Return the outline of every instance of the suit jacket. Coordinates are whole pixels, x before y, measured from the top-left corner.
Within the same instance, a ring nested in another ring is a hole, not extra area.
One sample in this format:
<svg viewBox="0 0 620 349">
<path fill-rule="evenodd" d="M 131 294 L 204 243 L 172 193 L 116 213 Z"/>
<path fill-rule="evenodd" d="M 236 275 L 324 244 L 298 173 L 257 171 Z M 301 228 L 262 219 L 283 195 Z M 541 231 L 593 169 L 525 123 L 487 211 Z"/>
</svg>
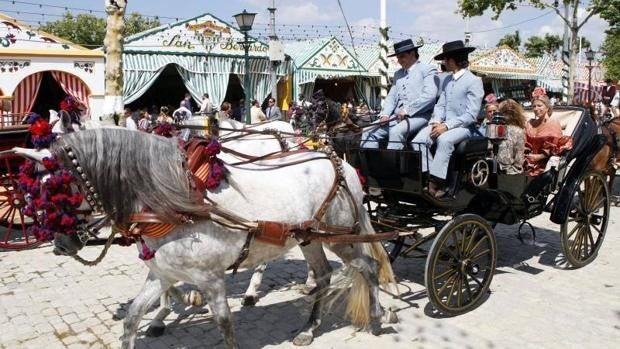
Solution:
<svg viewBox="0 0 620 349">
<path fill-rule="evenodd" d="M 468 70 L 464 70 L 463 74 L 455 80 L 453 74 L 447 77 L 443 84 L 446 87 L 441 92 L 440 97 L 434 109 L 432 118 L 428 123 L 445 123 L 449 129 L 460 127 L 469 127 L 475 123 L 481 107 L 482 99 L 484 95 L 482 80 Z"/>
<path fill-rule="evenodd" d="M 265 110 L 265 114 L 268 120 L 281 120 L 282 118 L 281 111 L 278 107 L 274 105 L 273 107 L 267 107 Z"/>
<path fill-rule="evenodd" d="M 408 116 L 425 116 L 430 117 L 433 106 L 436 100 L 437 90 L 437 71 L 435 67 L 418 61 L 407 70 L 401 68 L 395 72 L 392 86 L 381 111 L 380 115 L 393 115 L 403 110 Z"/>
</svg>

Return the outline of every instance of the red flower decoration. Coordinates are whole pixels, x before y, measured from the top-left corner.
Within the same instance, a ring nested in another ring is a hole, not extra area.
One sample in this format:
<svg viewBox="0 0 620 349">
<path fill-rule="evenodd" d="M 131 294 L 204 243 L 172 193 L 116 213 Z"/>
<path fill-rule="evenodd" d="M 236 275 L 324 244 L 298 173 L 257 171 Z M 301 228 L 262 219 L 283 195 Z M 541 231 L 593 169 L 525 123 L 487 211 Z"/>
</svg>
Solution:
<svg viewBox="0 0 620 349">
<path fill-rule="evenodd" d="M 51 133 L 51 127 L 49 123 L 43 119 L 39 117 L 29 128 L 30 133 L 34 136 L 45 136 Z"/>
<path fill-rule="evenodd" d="M 56 171 L 58 168 L 58 163 L 55 159 L 47 157 L 45 158 L 43 158 L 42 162 L 45 168 L 49 171 Z"/>
</svg>

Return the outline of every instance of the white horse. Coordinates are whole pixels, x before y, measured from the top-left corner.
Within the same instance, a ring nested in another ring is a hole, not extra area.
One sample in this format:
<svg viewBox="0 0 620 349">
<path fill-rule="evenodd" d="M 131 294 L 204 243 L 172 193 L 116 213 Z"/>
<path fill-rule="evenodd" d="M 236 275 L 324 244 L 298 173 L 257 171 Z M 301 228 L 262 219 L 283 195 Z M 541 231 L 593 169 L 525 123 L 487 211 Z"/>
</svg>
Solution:
<svg viewBox="0 0 620 349">
<path fill-rule="evenodd" d="M 109 218 L 118 223 L 126 222 L 130 214 L 145 207 L 165 218 L 175 211 L 204 216 L 204 206 L 194 201 L 182 163 L 183 159 L 175 140 L 124 130 L 102 129 L 69 134 L 53 148 L 54 153 L 69 167 L 77 159 L 84 175 L 100 196 Z M 229 348 L 236 348 L 230 312 L 226 299 L 224 273 L 238 258 L 246 242 L 247 232 L 233 228 L 216 220 L 204 219 L 191 224 L 180 225 L 162 239 L 144 238 L 149 248 L 156 251 L 155 258 L 145 262 L 150 271 L 142 290 L 132 303 L 125 320 L 122 348 L 133 348 L 139 323 L 148 308 L 178 280 L 195 285 L 206 295 L 211 310 Z M 228 181 L 217 190 L 207 195 L 223 209 L 236 212 L 249 222 L 265 220 L 294 224 L 311 220 L 329 192 L 336 175 L 332 162 L 320 154 L 308 152 L 270 161 L 266 164 L 250 164 L 239 167 L 228 166 Z M 354 324 L 364 326 L 369 323 L 376 326 L 385 313 L 378 302 L 378 278 L 375 271 L 380 270 L 379 280 L 392 280 L 391 267 L 379 243 L 342 245 L 334 250 L 354 271 L 353 284 L 347 309 Z M 375 233 L 362 203 L 363 193 L 355 172 L 349 165 L 343 164 L 343 179 L 351 193 L 352 200 L 340 189 L 329 206 L 323 219 L 326 224 L 353 226 L 355 220 L 351 212 L 356 208 L 360 213 L 359 222 L 362 235 Z M 247 267 L 276 258 L 298 243 L 296 239 L 288 238 L 282 247 L 253 240 L 248 255 L 240 267 Z M 306 257 L 317 277 L 318 295 L 327 288 L 330 268 L 320 244 L 312 242 L 302 248 Z M 319 296 L 308 321 L 294 340 L 294 344 L 310 344 L 314 331 L 320 324 L 320 309 L 324 299 Z M 56 246 L 67 254 L 74 254 L 82 246 L 78 240 L 57 233 Z M 298 165 L 272 168 L 290 161 L 308 161 Z M 226 162 L 235 162 L 236 158 L 223 153 L 221 157 Z"/>
</svg>

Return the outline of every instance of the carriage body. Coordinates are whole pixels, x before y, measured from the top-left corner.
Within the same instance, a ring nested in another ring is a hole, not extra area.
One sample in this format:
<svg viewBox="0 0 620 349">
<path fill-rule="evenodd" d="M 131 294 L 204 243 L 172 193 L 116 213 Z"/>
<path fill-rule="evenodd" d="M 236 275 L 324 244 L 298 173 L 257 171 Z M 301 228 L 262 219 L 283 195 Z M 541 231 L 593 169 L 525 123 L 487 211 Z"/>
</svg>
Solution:
<svg viewBox="0 0 620 349">
<path fill-rule="evenodd" d="M 537 177 L 530 177 L 524 174 L 506 174 L 501 171 L 494 157 L 496 148 L 493 141 L 485 137 L 471 138 L 457 145 L 451 159 L 448 170 L 449 199 L 437 199 L 427 194 L 424 189 L 427 180 L 422 171 L 421 152 L 407 147 L 403 150 L 369 149 L 351 149 L 346 156 L 359 168 L 368 189 L 367 201 L 369 210 L 378 230 L 397 229 L 401 231 L 400 238 L 385 244 L 392 261 L 398 256 L 409 257 L 427 255 L 425 280 L 430 299 L 438 310 L 452 315 L 474 308 L 489 287 L 496 261 L 496 243 L 492 228 L 496 223 L 511 224 L 522 223 L 547 211 L 552 221 L 561 225 L 562 243 L 569 265 L 580 266 L 590 263 L 596 256 L 606 229 L 609 209 L 609 190 L 606 179 L 602 174 L 589 171 L 589 164 L 604 143 L 597 126 L 586 110 L 574 106 L 555 109 L 552 117 L 558 120 L 563 127 L 564 134 L 573 136 L 573 148 L 554 161 L 554 168 Z M 571 235 L 590 223 L 603 232 L 597 237 L 590 236 L 591 247 L 582 247 L 587 242 L 571 242 Z M 464 279 L 448 287 L 437 276 L 450 275 L 450 269 L 438 271 L 444 259 L 451 259 L 455 274 L 462 273 Z M 581 205 L 586 205 L 594 190 L 601 197 L 600 204 L 592 214 L 592 220 L 580 216 Z M 479 245 L 487 246 L 486 267 L 478 265 L 467 274 L 472 261 L 461 257 L 469 254 L 481 258 Z M 468 277 L 474 286 L 474 279 L 478 279 L 478 289 L 476 293 L 463 287 Z M 459 302 L 467 290 L 470 294 L 469 302 Z M 432 246 L 428 251 L 420 247 L 431 242 Z M 531 189 L 538 185 L 542 188 L 531 195 Z M 463 251 L 454 252 L 455 246 L 461 246 Z M 527 111 L 528 117 L 533 117 L 533 112 Z M 474 250 L 464 251 L 473 246 Z M 455 296 L 450 295 L 454 288 Z M 475 241 L 484 241 L 481 245 Z"/>
</svg>

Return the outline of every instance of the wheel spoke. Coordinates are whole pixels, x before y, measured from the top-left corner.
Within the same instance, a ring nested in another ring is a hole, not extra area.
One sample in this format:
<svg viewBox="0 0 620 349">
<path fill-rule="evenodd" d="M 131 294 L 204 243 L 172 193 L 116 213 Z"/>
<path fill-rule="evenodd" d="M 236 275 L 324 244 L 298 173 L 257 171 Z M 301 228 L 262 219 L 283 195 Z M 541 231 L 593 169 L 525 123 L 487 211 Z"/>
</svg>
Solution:
<svg viewBox="0 0 620 349">
<path fill-rule="evenodd" d="M 481 289 L 483 288 L 483 284 L 475 277 L 476 276 L 470 273 L 472 272 L 466 271 L 467 275 L 471 277 L 478 285 Z"/>
<path fill-rule="evenodd" d="M 485 234 L 474 246 L 474 247 L 469 250 L 471 251 L 475 251 L 483 241 L 489 238 L 488 235 Z"/>
<path fill-rule="evenodd" d="M 487 249 L 483 251 L 470 258 L 471 261 L 474 261 L 483 256 L 490 253 L 491 251 L 491 249 Z"/>
<path fill-rule="evenodd" d="M 567 240 L 570 240 L 570 237 L 577 232 L 577 228 L 578 230 L 579 228 L 584 225 L 582 223 L 578 223 L 575 227 L 573 227 L 567 236 Z"/>
<path fill-rule="evenodd" d="M 462 277 L 460 277 L 458 278 L 457 295 L 457 307 L 459 307 L 460 309 L 462 302 L 462 284 L 463 280 Z"/>
<path fill-rule="evenodd" d="M 454 287 L 455 285 L 458 281 L 458 277 L 455 277 L 451 282 L 450 288 L 450 292 L 448 293 L 448 297 L 446 301 L 446 303 L 449 307 L 450 306 L 452 298 L 455 292 L 454 291 L 455 287 Z"/>
<path fill-rule="evenodd" d="M 434 276 L 434 281 L 438 281 L 444 277 L 448 276 L 452 276 L 457 271 L 454 269 L 449 269 L 445 271 L 438 275 Z"/>
<path fill-rule="evenodd" d="M 468 296 L 469 299 L 473 298 L 473 293 L 472 293 L 469 281 L 468 276 L 466 273 L 464 276 L 463 274 L 464 281 L 466 288 L 465 288 L 467 292 Z"/>
<path fill-rule="evenodd" d="M 437 296 L 441 296 L 441 295 L 452 280 L 455 278 L 456 274 L 455 272 L 455 274 L 451 276 L 447 279 L 446 279 L 441 287 L 437 291 Z"/>
<path fill-rule="evenodd" d="M 597 197 L 598 199 L 599 195 L 601 192 L 602 185 L 600 183 L 596 182 L 595 181 L 596 185 L 594 185 L 595 189 L 594 193 L 592 193 L 587 207 L 590 212 L 592 212 L 594 207 L 594 203 Z"/>
</svg>

